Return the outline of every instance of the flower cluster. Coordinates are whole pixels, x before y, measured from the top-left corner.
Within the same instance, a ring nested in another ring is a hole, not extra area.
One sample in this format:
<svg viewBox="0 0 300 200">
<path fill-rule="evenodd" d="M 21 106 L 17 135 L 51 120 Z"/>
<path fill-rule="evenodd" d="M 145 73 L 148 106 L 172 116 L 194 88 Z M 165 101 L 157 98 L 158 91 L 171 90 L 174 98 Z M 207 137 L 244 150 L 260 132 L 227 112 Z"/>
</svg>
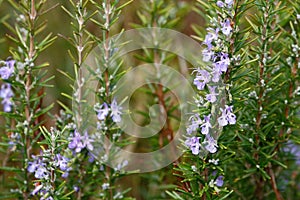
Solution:
<svg viewBox="0 0 300 200">
<path fill-rule="evenodd" d="M 214 103 L 218 103 L 219 90 L 218 85 L 223 74 L 227 72 L 230 62 L 226 41 L 229 41 L 232 34 L 233 27 L 232 27 L 230 18 L 227 18 L 216 21 L 218 23 L 213 23 L 214 27 L 207 28 L 208 32 L 203 42 L 206 47 L 202 52 L 204 62 L 212 62 L 211 67 L 207 65 L 206 69 L 197 69 L 192 73 L 196 73 L 194 84 L 198 90 L 203 90 L 207 88 L 209 92 L 205 97 L 206 101 L 212 104 Z M 198 155 L 201 148 L 206 150 L 211 153 L 215 153 L 218 147 L 216 139 L 210 134 L 212 126 L 211 121 L 211 115 L 205 116 L 203 120 L 200 117 L 198 113 L 197 113 L 190 117 L 190 123 L 187 128 L 187 134 L 191 136 L 191 133 L 201 129 L 200 133 L 204 136 L 202 141 L 200 137 L 188 137 L 185 143 L 191 150 L 193 154 Z M 233 106 L 225 105 L 225 108 L 220 108 L 221 113 L 217 120 L 220 127 L 236 123 L 236 117 L 233 111 Z M 224 1 L 217 1 L 217 6 L 231 10 L 233 6 L 233 0 L 226 0 Z"/>
<path fill-rule="evenodd" d="M 1 67 L 0 70 L 0 77 L 3 79 L 9 79 L 12 75 L 14 71 L 15 60 L 8 60 L 4 62 L 5 64 L 5 66 Z"/>
<path fill-rule="evenodd" d="M 12 92 L 11 84 L 7 83 L 3 83 L 0 90 L 0 98 L 2 98 L 1 104 L 2 102 L 4 112 L 11 112 L 13 103 L 11 99 L 14 95 L 13 90 Z M 8 61 L 4 61 L 4 67 L 3 65 L 0 69 L 0 76 L 3 80 L 7 80 L 8 79 L 13 75 L 14 71 L 15 60 L 6 60 Z M 3 62 L 2 60 L 1 62 Z"/>
<path fill-rule="evenodd" d="M 2 102 L 4 112 L 11 112 L 13 103 L 12 98 L 14 95 L 13 91 L 12 90 L 11 85 L 9 83 L 6 83 L 2 84 L 0 91 L 0 98 L 2 98 L 1 104 Z"/>
<path fill-rule="evenodd" d="M 110 107 L 110 109 L 108 104 L 104 102 L 104 103 L 100 105 L 99 103 L 94 106 L 94 110 L 97 112 L 97 116 L 100 121 L 104 121 L 109 114 L 110 111 L 110 115 L 113 121 L 114 122 L 116 123 L 121 122 L 121 117 L 122 111 L 121 113 L 122 107 L 118 105 L 116 100 L 114 99 L 111 104 Z"/>
<path fill-rule="evenodd" d="M 31 173 L 34 173 L 34 177 L 39 181 L 37 181 L 34 189 L 31 193 L 31 195 L 37 195 L 41 196 L 40 200 L 51 200 L 54 198 L 49 195 L 51 193 L 52 187 L 50 183 L 54 177 L 52 173 L 54 169 L 58 169 L 62 171 L 62 175 L 60 175 L 64 178 L 68 178 L 69 172 L 72 168 L 70 166 L 70 159 L 63 156 L 59 153 L 54 155 L 54 158 L 50 159 L 50 153 L 48 150 L 44 150 L 43 155 L 36 156 L 32 155 L 33 160 L 29 162 L 28 163 L 27 171 Z M 44 197 L 47 196 L 46 198 Z"/>
</svg>

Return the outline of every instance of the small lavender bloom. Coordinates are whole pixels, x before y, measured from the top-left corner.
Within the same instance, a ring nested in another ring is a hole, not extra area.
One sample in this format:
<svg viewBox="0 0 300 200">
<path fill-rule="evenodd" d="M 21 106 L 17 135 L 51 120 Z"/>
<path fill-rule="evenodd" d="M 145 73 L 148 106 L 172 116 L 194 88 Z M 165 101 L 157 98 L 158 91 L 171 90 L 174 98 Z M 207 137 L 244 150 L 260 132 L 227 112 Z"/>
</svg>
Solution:
<svg viewBox="0 0 300 200">
<path fill-rule="evenodd" d="M 93 141 L 94 143 L 94 140 L 90 138 L 86 130 L 83 137 L 82 136 L 83 146 L 87 148 L 87 149 L 92 151 L 94 149 L 92 143 Z"/>
<path fill-rule="evenodd" d="M 227 117 L 226 110 L 227 109 L 224 109 L 220 108 L 222 113 L 222 115 L 218 118 L 218 122 L 220 126 L 224 126 L 228 125 Z"/>
<path fill-rule="evenodd" d="M 192 138 L 188 138 L 185 142 L 185 145 L 190 148 L 190 149 L 194 155 L 198 155 L 200 150 L 200 145 L 199 141 L 200 137 L 190 137 Z"/>
<path fill-rule="evenodd" d="M 102 190 L 107 190 L 109 188 L 110 184 L 108 183 L 103 183 L 102 186 Z"/>
<path fill-rule="evenodd" d="M 203 61 L 207 62 L 210 61 L 213 56 L 214 56 L 214 52 L 210 50 L 206 49 L 205 48 L 202 52 L 203 57 Z"/>
<path fill-rule="evenodd" d="M 2 98 L 3 99 L 1 103 L 3 104 L 3 108 L 4 112 L 10 112 L 11 110 L 11 106 L 12 108 L 13 102 L 12 103 L 11 99 L 13 96 L 14 95 L 12 89 L 11 90 L 11 85 L 9 83 L 5 83 L 3 84 L 2 85 L 0 91 L 0 98 Z"/>
<path fill-rule="evenodd" d="M 72 139 L 71 140 L 71 141 L 68 146 L 71 149 L 75 149 L 75 152 L 78 153 L 85 147 L 82 141 L 81 142 L 81 137 L 80 133 L 76 130 L 74 131 L 74 135 Z"/>
<path fill-rule="evenodd" d="M 218 39 L 218 36 L 219 28 L 215 29 L 210 28 L 206 29 L 209 31 L 206 36 L 203 42 L 203 44 L 205 44 L 209 50 L 212 48 L 212 43 L 213 41 Z"/>
<path fill-rule="evenodd" d="M 224 2 L 223 2 L 219 0 L 220 1 L 217 1 L 216 5 L 221 8 L 225 7 L 224 6 Z"/>
<path fill-rule="evenodd" d="M 114 122 L 116 123 L 121 121 L 121 113 L 122 115 L 121 110 L 123 108 L 117 105 L 117 101 L 114 99 L 111 104 L 111 115 Z"/>
<path fill-rule="evenodd" d="M 198 90 L 203 90 L 205 86 L 210 80 L 211 77 L 210 76 L 209 72 L 205 70 L 201 70 L 198 68 L 199 69 L 195 70 L 197 72 L 196 77 L 194 80 L 194 85 L 196 85 Z"/>
<path fill-rule="evenodd" d="M 14 68 L 15 60 L 7 60 L 9 61 L 5 61 L 6 66 L 0 68 L 0 75 L 2 79 L 7 79 L 11 77 L 14 71 Z"/>
<path fill-rule="evenodd" d="M 33 191 L 32 190 L 31 195 L 35 195 L 42 189 L 43 185 L 41 184 L 42 185 L 37 185 Z"/>
<path fill-rule="evenodd" d="M 191 123 L 186 130 L 187 130 L 187 133 L 190 134 L 194 131 L 198 130 L 197 129 L 200 125 L 201 124 L 203 123 L 199 116 L 198 112 L 197 114 L 194 115 L 190 117 L 189 121 L 191 122 Z"/>
<path fill-rule="evenodd" d="M 79 191 L 79 187 L 75 185 L 74 184 L 73 188 L 75 192 L 78 192 Z"/>
<path fill-rule="evenodd" d="M 68 165 L 69 159 L 63 156 L 62 156 L 58 153 L 57 155 L 56 153 L 55 160 L 55 165 L 61 169 L 62 171 L 66 171 L 68 169 Z"/>
<path fill-rule="evenodd" d="M 128 165 L 128 161 L 126 160 L 124 160 L 124 161 L 118 164 L 116 168 L 114 168 L 115 171 L 119 171 L 124 168 L 124 167 Z"/>
<path fill-rule="evenodd" d="M 94 108 L 97 113 L 97 116 L 99 120 L 104 120 L 108 114 L 109 113 L 109 109 L 107 103 L 104 102 L 103 104 L 99 106 L 99 104 L 95 105 L 95 108 Z"/>
<path fill-rule="evenodd" d="M 225 109 L 220 108 L 220 109 L 222 113 L 222 115 L 218 118 L 218 122 L 220 126 L 225 126 L 229 124 L 227 123 L 231 124 L 235 124 L 236 122 L 236 116 L 232 113 L 233 111 L 233 106 L 229 106 L 225 105 Z"/>
<path fill-rule="evenodd" d="M 225 105 L 225 107 L 227 115 L 227 119 L 230 125 L 231 124 L 235 124 L 236 122 L 236 118 L 235 114 L 231 113 L 233 112 L 233 106 L 231 106 Z"/>
<path fill-rule="evenodd" d="M 35 170 L 35 178 L 40 179 L 48 179 L 49 175 L 49 172 L 46 168 L 44 163 L 40 163 L 39 167 L 38 165 L 36 172 Z"/>
<path fill-rule="evenodd" d="M 54 200 L 53 197 L 50 196 L 45 199 L 46 200 Z"/>
<path fill-rule="evenodd" d="M 217 142 L 213 137 L 208 134 L 207 134 L 205 139 L 204 142 L 206 144 L 205 146 L 206 150 L 207 150 L 211 153 L 215 153 L 217 150 L 217 146 L 218 148 Z"/>
<path fill-rule="evenodd" d="M 220 79 L 222 72 L 215 68 L 214 68 L 212 73 L 213 77 L 212 75 L 212 81 L 214 82 L 218 82 Z"/>
<path fill-rule="evenodd" d="M 69 172 L 68 171 L 64 172 L 61 176 L 63 178 L 67 178 L 69 176 Z"/>
<path fill-rule="evenodd" d="M 92 153 L 88 152 L 89 158 L 88 157 L 88 162 L 93 163 L 95 159 L 94 155 Z"/>
<path fill-rule="evenodd" d="M 215 182 L 216 186 L 221 187 L 222 187 L 224 183 L 223 179 L 225 178 L 222 176 L 218 176 L 218 177 Z"/>
<path fill-rule="evenodd" d="M 205 124 L 204 122 L 201 126 L 201 132 L 203 135 L 207 135 L 209 132 L 209 128 L 210 128 L 212 127 L 210 123 L 210 119 L 211 115 L 206 115 L 208 116 L 204 116 L 204 120 Z"/>
<path fill-rule="evenodd" d="M 219 55 L 215 58 L 220 60 L 218 62 L 217 60 L 214 64 L 215 71 L 224 72 L 226 72 L 228 68 L 229 64 L 230 66 L 230 61 L 229 57 L 227 53 L 219 53 Z"/>
<path fill-rule="evenodd" d="M 221 24 L 222 28 L 221 29 L 222 33 L 227 36 L 231 33 L 232 29 L 230 19 L 224 19 L 226 20 L 222 23 Z"/>
<path fill-rule="evenodd" d="M 212 103 L 213 103 L 217 100 L 216 96 L 218 95 L 215 91 L 215 90 L 217 86 L 209 86 L 208 84 L 209 91 L 210 93 L 206 95 L 206 100 Z"/>
<path fill-rule="evenodd" d="M 38 160 L 36 156 L 32 155 L 32 158 L 35 160 L 32 162 L 28 162 L 28 164 L 27 171 L 31 173 L 32 173 L 37 169 L 39 165 Z"/>
<path fill-rule="evenodd" d="M 232 8 L 231 7 L 233 4 L 234 0 L 225 0 L 225 4 L 226 3 L 228 8 Z"/>
</svg>

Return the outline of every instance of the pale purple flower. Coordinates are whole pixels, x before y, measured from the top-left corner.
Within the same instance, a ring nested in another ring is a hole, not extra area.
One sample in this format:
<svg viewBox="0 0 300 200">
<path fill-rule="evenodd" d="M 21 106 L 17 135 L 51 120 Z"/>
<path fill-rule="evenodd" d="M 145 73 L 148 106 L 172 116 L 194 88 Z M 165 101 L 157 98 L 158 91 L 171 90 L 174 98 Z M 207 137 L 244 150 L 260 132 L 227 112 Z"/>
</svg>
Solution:
<svg viewBox="0 0 300 200">
<path fill-rule="evenodd" d="M 81 139 L 81 137 L 80 133 L 76 130 L 74 132 L 73 138 L 72 136 L 71 141 L 68 146 L 70 149 L 74 149 L 76 153 L 78 153 L 85 147 Z"/>
<path fill-rule="evenodd" d="M 207 134 L 205 139 L 204 142 L 206 150 L 210 152 L 211 153 L 215 153 L 217 150 L 217 146 L 218 148 L 217 142 L 211 135 Z"/>
<path fill-rule="evenodd" d="M 217 61 L 213 64 L 215 69 L 213 70 L 221 72 L 226 72 L 228 67 L 230 64 L 230 60 L 227 53 L 219 53 L 219 55 L 215 58 L 220 60 Z"/>
<path fill-rule="evenodd" d="M 225 0 L 225 4 L 226 3 L 228 8 L 231 8 L 232 4 L 233 6 L 234 0 Z"/>
<path fill-rule="evenodd" d="M 200 118 L 198 113 L 194 114 L 196 115 L 191 116 L 189 120 L 191 123 L 187 128 L 187 130 L 186 128 L 188 134 L 191 134 L 192 132 L 197 130 L 202 123 L 202 120 Z"/>
<path fill-rule="evenodd" d="M 185 142 L 185 145 L 190 148 L 190 149 L 194 155 L 198 155 L 200 150 L 200 145 L 199 141 L 200 137 L 190 137 L 192 138 L 188 138 Z"/>
<path fill-rule="evenodd" d="M 206 29 L 209 31 L 206 36 L 203 42 L 203 44 L 205 44 L 209 50 L 212 48 L 212 43 L 213 41 L 218 39 L 218 36 L 219 28 L 215 29 L 210 28 Z"/>
<path fill-rule="evenodd" d="M 103 183 L 102 186 L 102 190 L 107 190 L 109 188 L 110 184 L 108 183 Z"/>
<path fill-rule="evenodd" d="M 231 33 L 232 29 L 230 19 L 224 19 L 226 20 L 222 23 L 221 24 L 222 28 L 221 29 L 222 33 L 227 36 Z"/>
<path fill-rule="evenodd" d="M 60 168 L 60 170 L 65 171 L 69 168 L 68 165 L 69 159 L 63 156 L 58 153 L 57 155 L 56 153 L 55 160 L 55 166 Z"/>
<path fill-rule="evenodd" d="M 32 162 L 28 162 L 28 164 L 27 171 L 31 173 L 33 173 L 37 168 L 39 166 L 38 159 L 36 156 L 32 155 L 32 158 L 35 160 Z"/>
<path fill-rule="evenodd" d="M 37 185 L 35 188 L 31 193 L 31 195 L 35 195 L 42 189 L 43 185 L 44 184 L 39 184 L 41 185 Z"/>
<path fill-rule="evenodd" d="M 214 82 L 218 82 L 220 79 L 222 72 L 220 71 L 215 68 L 214 67 L 212 74 L 212 81 Z"/>
<path fill-rule="evenodd" d="M 46 168 L 46 164 L 44 163 L 40 163 L 40 164 L 37 168 L 34 175 L 36 177 L 34 178 L 41 179 L 48 179 L 50 174 L 50 173 Z"/>
<path fill-rule="evenodd" d="M 95 159 L 94 155 L 92 153 L 88 152 L 89 158 L 88 157 L 88 162 L 93 163 Z"/>
<path fill-rule="evenodd" d="M 60 176 L 63 178 L 67 178 L 69 175 L 69 171 L 73 168 L 67 168 L 66 172 L 65 170 L 64 173 Z"/>
<path fill-rule="evenodd" d="M 219 187 L 222 187 L 224 183 L 223 178 L 224 180 L 224 176 L 220 175 L 222 176 L 218 176 L 215 182 L 215 185 Z"/>
<path fill-rule="evenodd" d="M 14 68 L 15 60 L 7 60 L 9 61 L 5 61 L 6 66 L 5 64 L 5 66 L 0 68 L 0 75 L 2 79 L 7 79 L 11 77 L 14 71 Z"/>
<path fill-rule="evenodd" d="M 87 148 L 87 149 L 92 151 L 94 149 L 92 143 L 93 141 L 94 143 L 94 140 L 90 138 L 86 130 L 83 137 L 82 136 L 83 146 Z"/>
<path fill-rule="evenodd" d="M 204 114 L 204 122 L 201 126 L 201 132 L 203 135 L 207 135 L 209 132 L 209 128 L 210 128 L 212 127 L 210 123 L 210 119 L 211 115 L 207 115 L 206 117 Z"/>
<path fill-rule="evenodd" d="M 80 188 L 78 186 L 74 185 L 73 188 L 75 192 L 78 192 Z"/>
<path fill-rule="evenodd" d="M 210 50 L 206 49 L 205 48 L 202 52 L 203 57 L 203 61 L 207 62 L 211 60 L 214 55 L 214 52 Z"/>
<path fill-rule="evenodd" d="M 108 114 L 109 113 L 109 109 L 107 103 L 104 102 L 103 104 L 99 106 L 100 105 L 96 105 L 95 108 L 94 108 L 97 113 L 97 116 L 99 120 L 104 120 Z"/>
<path fill-rule="evenodd" d="M 117 105 L 117 101 L 114 99 L 111 104 L 111 115 L 112 119 L 115 123 L 120 122 L 121 122 L 121 115 L 122 114 L 121 109 L 123 108 Z"/>
<path fill-rule="evenodd" d="M 215 90 L 217 86 L 209 86 L 208 84 L 209 91 L 210 93 L 206 95 L 206 100 L 212 103 L 214 103 L 217 99 L 216 95 L 217 96 L 218 95 Z"/>
<path fill-rule="evenodd" d="M 221 8 L 225 7 L 224 6 L 224 2 L 223 2 L 219 0 L 220 1 L 217 1 L 216 5 Z"/>
<path fill-rule="evenodd" d="M 220 109 L 222 113 L 222 115 L 218 118 L 218 122 L 220 126 L 225 126 L 229 124 L 235 124 L 236 122 L 236 118 L 235 114 L 231 113 L 233 112 L 233 106 L 229 106 L 225 105 L 225 109 L 220 108 Z"/>
<path fill-rule="evenodd" d="M 3 104 L 3 108 L 4 112 L 10 112 L 12 108 L 13 102 L 11 101 L 11 97 L 12 98 L 14 94 L 11 88 L 11 85 L 8 83 L 3 83 L 0 90 L 0 98 L 4 99 L 0 102 Z"/>
<path fill-rule="evenodd" d="M 205 70 L 201 70 L 198 68 L 199 69 L 195 70 L 197 72 L 196 77 L 194 80 L 194 85 L 196 85 L 198 90 L 203 90 L 205 86 L 210 80 L 211 76 L 210 78 L 210 74 L 209 72 Z"/>
</svg>

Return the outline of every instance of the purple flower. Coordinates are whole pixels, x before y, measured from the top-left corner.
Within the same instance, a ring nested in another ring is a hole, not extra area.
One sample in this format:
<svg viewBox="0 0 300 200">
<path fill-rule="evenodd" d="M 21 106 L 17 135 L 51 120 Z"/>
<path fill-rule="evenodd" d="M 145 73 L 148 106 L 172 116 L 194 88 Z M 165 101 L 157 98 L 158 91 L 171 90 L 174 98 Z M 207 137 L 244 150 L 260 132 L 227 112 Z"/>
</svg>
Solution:
<svg viewBox="0 0 300 200">
<path fill-rule="evenodd" d="M 111 112 L 112 120 L 116 123 L 121 121 L 121 113 L 122 115 L 121 110 L 123 108 L 117 105 L 117 101 L 114 99 L 111 104 Z"/>
<path fill-rule="evenodd" d="M 88 152 L 89 158 L 88 157 L 88 162 L 93 163 L 95 159 L 94 155 L 92 153 Z"/>
<path fill-rule="evenodd" d="M 206 150 L 210 152 L 211 153 L 215 153 L 217 150 L 217 146 L 218 148 L 217 142 L 213 137 L 208 134 L 207 134 L 205 139 L 204 142 Z"/>
<path fill-rule="evenodd" d="M 215 90 L 217 86 L 208 86 L 209 90 L 210 93 L 206 95 L 206 100 L 212 103 L 213 103 L 217 100 L 216 95 L 217 97 L 217 92 L 216 94 Z"/>
<path fill-rule="evenodd" d="M 196 77 L 194 80 L 194 85 L 196 85 L 198 90 L 203 90 L 205 86 L 210 80 L 211 77 L 210 76 L 209 72 L 208 72 L 205 70 L 201 70 L 198 68 L 199 69 L 195 70 L 197 72 Z"/>
<path fill-rule="evenodd" d="M 202 120 L 200 118 L 198 113 L 190 117 L 189 121 L 191 122 L 191 123 L 186 130 L 187 130 L 187 133 L 190 134 L 194 131 L 198 130 L 197 129 L 200 125 L 201 123 L 202 125 Z"/>
<path fill-rule="evenodd" d="M 215 58 L 220 60 L 218 62 L 217 60 L 214 64 L 214 70 L 220 72 L 226 72 L 228 67 L 230 64 L 230 60 L 227 53 L 219 53 L 219 55 Z"/>
<path fill-rule="evenodd" d="M 81 139 L 81 137 L 80 133 L 76 130 L 74 131 L 74 135 L 71 139 L 71 141 L 68 146 L 70 149 L 74 149 L 76 153 L 78 153 L 85 147 Z"/>
<path fill-rule="evenodd" d="M 190 149 L 194 155 L 198 155 L 200 150 L 200 145 L 199 141 L 200 137 L 190 137 L 192 138 L 188 138 L 185 142 L 185 145 L 190 148 Z"/>
<path fill-rule="evenodd" d="M 207 62 L 211 60 L 214 55 L 214 52 L 210 50 L 206 49 L 205 48 L 202 52 L 203 57 L 203 61 Z"/>
<path fill-rule="evenodd" d="M 11 99 L 13 96 L 14 95 L 12 89 L 11 90 L 11 85 L 9 83 L 5 83 L 3 84 L 2 85 L 0 91 L 0 98 L 2 98 L 3 99 L 1 103 L 3 104 L 3 108 L 4 112 L 10 112 L 12 108 L 13 102 L 12 103 Z"/>
<path fill-rule="evenodd" d="M 232 8 L 231 7 L 233 4 L 234 0 L 225 0 L 225 4 L 226 3 L 228 8 Z"/>
<path fill-rule="evenodd" d="M 212 43 L 213 41 L 218 39 L 218 34 L 219 30 L 218 28 L 216 29 L 208 28 L 207 30 L 209 31 L 206 36 L 203 42 L 203 44 L 205 44 L 209 50 L 212 48 Z"/>
<path fill-rule="evenodd" d="M 79 191 L 79 187 L 75 185 L 74 184 L 73 188 L 75 192 L 78 192 Z"/>
<path fill-rule="evenodd" d="M 92 138 L 91 140 L 86 130 L 83 137 L 82 136 L 83 146 L 87 148 L 87 149 L 92 151 L 93 149 L 92 141 L 93 143 L 94 141 Z"/>
<path fill-rule="evenodd" d="M 35 175 L 34 173 L 35 178 L 40 179 L 48 179 L 50 172 L 46 169 L 45 165 L 46 167 L 45 163 L 40 163 L 35 172 Z"/>
<path fill-rule="evenodd" d="M 107 103 L 104 102 L 103 104 L 99 106 L 98 105 L 94 106 L 96 107 L 94 108 L 97 113 L 97 116 L 99 120 L 104 120 L 108 114 L 109 113 L 109 109 Z"/>
<path fill-rule="evenodd" d="M 33 191 L 32 190 L 31 195 L 35 195 L 42 189 L 43 185 L 41 184 L 39 185 L 37 185 Z"/>
<path fill-rule="evenodd" d="M 27 171 L 31 173 L 33 173 L 38 167 L 39 166 L 38 159 L 36 156 L 32 155 L 32 158 L 35 160 L 32 162 L 28 162 L 28 164 Z"/>
<path fill-rule="evenodd" d="M 231 33 L 232 29 L 230 19 L 224 19 L 226 20 L 222 23 L 221 24 L 222 28 L 221 29 L 222 33 L 227 36 Z"/>
<path fill-rule="evenodd" d="M 217 1 L 216 5 L 221 8 L 225 7 L 224 6 L 224 2 L 223 2 L 219 0 L 220 1 Z"/>
<path fill-rule="evenodd" d="M 220 177 L 219 175 L 215 182 L 216 186 L 221 187 L 222 187 L 224 183 L 223 179 L 225 178 L 221 175 Z"/>
<path fill-rule="evenodd" d="M 65 171 L 69 168 L 68 165 L 69 159 L 63 156 L 62 156 L 58 153 L 57 155 L 56 153 L 55 159 L 55 163 L 56 167 L 58 167 L 61 169 L 59 170 Z"/>
<path fill-rule="evenodd" d="M 233 111 L 233 106 L 229 106 L 225 105 L 225 109 L 220 108 L 220 109 L 222 113 L 222 115 L 218 118 L 218 122 L 220 126 L 225 126 L 229 124 L 227 123 L 231 124 L 235 124 L 236 122 L 236 116 L 232 113 Z"/>
<path fill-rule="evenodd" d="M 220 79 L 220 75 L 221 77 L 222 72 L 218 70 L 215 68 L 214 68 L 212 73 L 213 77 L 212 75 L 212 81 L 214 82 L 218 82 Z"/>
<path fill-rule="evenodd" d="M 207 135 L 209 132 L 209 128 L 210 128 L 212 127 L 210 123 L 210 119 L 211 115 L 206 115 L 208 116 L 204 116 L 204 120 L 205 124 L 204 122 L 201 126 L 201 132 L 203 135 Z"/>
<path fill-rule="evenodd" d="M 0 75 L 2 79 L 7 79 L 11 77 L 14 71 L 14 68 L 15 60 L 7 60 L 9 61 L 5 61 L 6 66 L 0 68 Z"/>
</svg>

